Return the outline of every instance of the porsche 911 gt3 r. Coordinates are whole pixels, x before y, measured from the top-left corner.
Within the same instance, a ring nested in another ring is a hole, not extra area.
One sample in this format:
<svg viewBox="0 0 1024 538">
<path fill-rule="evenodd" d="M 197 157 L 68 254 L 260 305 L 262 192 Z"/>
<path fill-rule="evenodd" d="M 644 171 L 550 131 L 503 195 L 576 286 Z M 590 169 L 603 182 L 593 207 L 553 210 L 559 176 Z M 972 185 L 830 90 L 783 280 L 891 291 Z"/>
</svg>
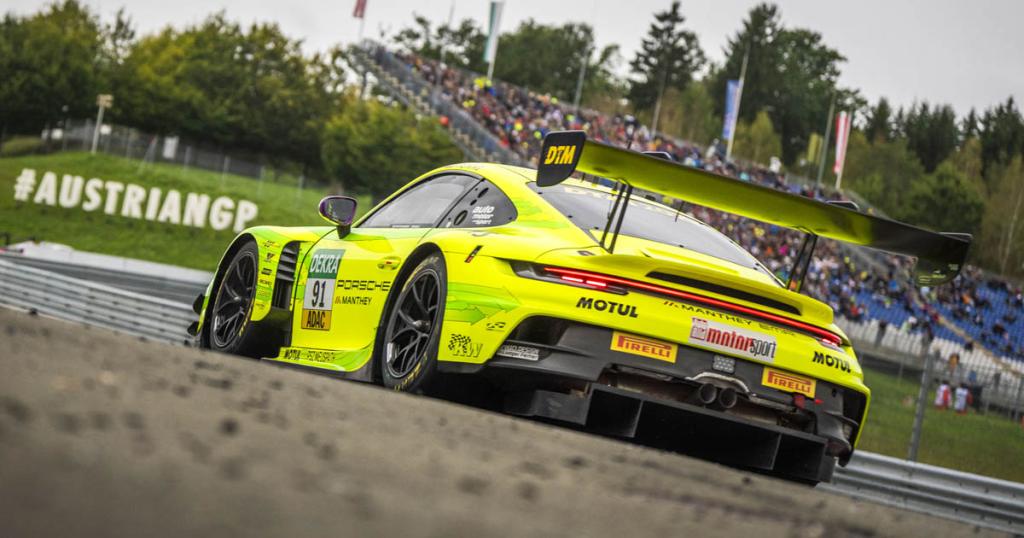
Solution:
<svg viewBox="0 0 1024 538">
<path fill-rule="evenodd" d="M 331 226 L 287 228 L 264 226 L 244 230 L 228 248 L 208 290 L 194 304 L 200 320 L 191 330 L 201 346 L 419 393 L 452 379 L 484 379 L 490 392 L 501 397 L 502 410 L 811 483 L 829 479 L 835 465 L 849 460 L 864 425 L 870 394 L 848 338 L 836 327 L 830 307 L 798 292 L 819 235 L 918 257 L 916 281 L 933 286 L 955 277 L 971 243 L 968 235 L 934 233 L 858 212 L 851 207 L 820 202 L 678 165 L 668 160 L 587 141 L 581 131 L 548 134 L 538 171 L 496 164 L 462 164 L 439 168 L 413 181 L 352 224 L 355 200 L 328 196 L 318 208 Z M 753 256 L 711 226 L 669 207 L 635 195 L 640 189 L 803 231 L 806 236 L 788 282 L 781 282 Z M 577 172 L 603 178 L 613 189 L 569 177 Z"/>
</svg>

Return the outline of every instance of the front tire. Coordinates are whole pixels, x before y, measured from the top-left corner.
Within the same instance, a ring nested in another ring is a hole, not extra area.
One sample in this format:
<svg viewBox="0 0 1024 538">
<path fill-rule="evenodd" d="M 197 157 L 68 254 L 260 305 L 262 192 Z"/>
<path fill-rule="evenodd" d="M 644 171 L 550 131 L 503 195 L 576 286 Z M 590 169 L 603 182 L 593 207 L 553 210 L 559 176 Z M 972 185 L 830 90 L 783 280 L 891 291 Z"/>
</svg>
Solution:
<svg viewBox="0 0 1024 538">
<path fill-rule="evenodd" d="M 438 375 L 437 370 L 438 345 L 447 290 L 447 278 L 444 258 L 439 254 L 433 254 L 422 261 L 407 278 L 393 306 L 388 314 L 381 355 L 381 373 L 384 386 L 397 391 L 420 393 L 432 392 L 436 387 Z"/>
<path fill-rule="evenodd" d="M 210 349 L 226 353 L 259 358 L 259 348 L 250 321 L 255 294 L 259 255 L 257 245 L 250 241 L 241 247 L 234 255 L 221 277 L 214 298 L 209 315 L 210 327 L 208 339 Z"/>
</svg>

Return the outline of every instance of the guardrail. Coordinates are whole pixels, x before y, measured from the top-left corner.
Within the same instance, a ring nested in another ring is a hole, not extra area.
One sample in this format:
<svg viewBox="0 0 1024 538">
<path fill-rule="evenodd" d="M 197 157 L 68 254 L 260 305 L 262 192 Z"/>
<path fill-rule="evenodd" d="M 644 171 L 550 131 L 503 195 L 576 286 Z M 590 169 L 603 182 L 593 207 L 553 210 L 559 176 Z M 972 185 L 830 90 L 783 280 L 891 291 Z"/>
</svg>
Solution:
<svg viewBox="0 0 1024 538">
<path fill-rule="evenodd" d="M 103 327 L 127 334 L 145 337 L 172 343 L 184 343 L 187 335 L 186 329 L 197 318 L 190 305 L 134 292 L 25 265 L 0 260 L 0 305 L 35 312 L 41 315 Z"/>
<path fill-rule="evenodd" d="M 819 485 L 821 489 L 888 505 L 930 514 L 1016 534 L 1024 534 L 1024 484 L 991 478 L 930 465 L 912 462 L 872 453 L 856 452 L 847 468 L 838 468 L 832 483 Z"/>
<path fill-rule="evenodd" d="M 847 467 L 837 469 L 832 483 L 819 485 L 823 490 L 1008 532 L 1024 535 L 1024 484 L 1005 481 L 861 451 L 856 453 Z M 196 317 L 189 305 L 120 289 L 0 259 L 0 305 L 35 311 L 42 315 L 108 328 L 127 334 L 180 344 L 186 341 L 186 328 Z"/>
</svg>

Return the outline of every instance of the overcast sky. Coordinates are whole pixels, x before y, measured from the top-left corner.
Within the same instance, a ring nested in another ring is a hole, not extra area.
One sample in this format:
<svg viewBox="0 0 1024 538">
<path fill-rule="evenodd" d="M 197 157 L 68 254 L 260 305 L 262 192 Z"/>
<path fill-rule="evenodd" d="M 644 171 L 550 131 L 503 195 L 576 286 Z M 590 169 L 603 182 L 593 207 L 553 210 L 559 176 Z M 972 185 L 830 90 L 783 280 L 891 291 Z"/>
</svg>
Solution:
<svg viewBox="0 0 1024 538">
<path fill-rule="evenodd" d="M 984 109 L 1013 95 L 1019 104 L 1024 96 L 1024 0 L 777 0 L 786 26 L 811 28 L 821 33 L 825 42 L 848 58 L 842 66 L 841 84 L 860 89 L 871 102 L 884 95 L 897 105 L 907 105 L 917 100 L 952 104 L 960 116 L 973 107 Z M 338 42 L 353 42 L 359 33 L 359 21 L 351 17 L 355 0 L 82 0 L 109 19 L 119 7 L 125 7 L 143 33 L 171 24 L 177 26 L 198 22 L 211 12 L 223 9 L 230 18 L 246 22 L 277 21 L 288 35 L 304 39 L 308 49 L 321 49 Z M 544 23 L 585 22 L 593 25 L 599 44 L 619 43 L 625 61 L 632 56 L 652 19 L 652 14 L 669 6 L 671 0 L 507 0 L 501 28 L 510 30 L 529 17 Z M 682 7 L 687 27 L 695 31 L 709 57 L 720 64 L 726 39 L 734 34 L 755 0 L 684 0 Z M 390 34 L 412 22 L 413 11 L 438 21 L 446 20 L 453 0 L 368 0 L 364 36 L 375 37 L 382 31 Z M 489 0 L 455 0 L 455 20 L 470 17 L 485 25 Z M 23 15 L 37 10 L 49 2 L 34 0 L 4 0 L 4 8 Z"/>
</svg>

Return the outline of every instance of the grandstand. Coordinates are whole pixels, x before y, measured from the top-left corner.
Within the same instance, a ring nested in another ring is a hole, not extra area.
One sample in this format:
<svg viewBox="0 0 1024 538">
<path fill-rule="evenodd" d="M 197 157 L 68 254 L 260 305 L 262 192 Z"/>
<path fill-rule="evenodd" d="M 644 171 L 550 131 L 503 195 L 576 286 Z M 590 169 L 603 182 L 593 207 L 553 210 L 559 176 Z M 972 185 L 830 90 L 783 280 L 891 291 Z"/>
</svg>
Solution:
<svg viewBox="0 0 1024 538">
<path fill-rule="evenodd" d="M 906 274 L 906 261 L 872 251 L 822 242 L 803 292 L 831 305 L 837 314 L 837 322 L 861 348 L 920 369 L 926 351 L 939 359 L 934 375 L 969 384 L 988 404 L 1008 409 L 1021 407 L 1024 367 L 1024 321 L 1021 288 L 970 267 L 952 284 L 935 290 L 913 288 Z M 584 129 L 590 138 L 645 151 L 665 151 L 684 164 L 808 196 L 835 197 L 763 166 L 724 161 L 719 150 L 655 133 L 622 115 L 605 115 L 595 110 L 574 110 L 554 97 L 450 67 L 430 59 L 390 50 L 366 41 L 354 54 L 361 66 L 374 74 L 386 91 L 423 112 L 441 115 L 456 141 L 469 158 L 504 161 L 516 164 L 535 163 L 544 135 L 553 130 Z M 795 232 L 701 208 L 689 208 L 690 212 L 728 234 L 784 279 L 801 236 Z"/>
</svg>

